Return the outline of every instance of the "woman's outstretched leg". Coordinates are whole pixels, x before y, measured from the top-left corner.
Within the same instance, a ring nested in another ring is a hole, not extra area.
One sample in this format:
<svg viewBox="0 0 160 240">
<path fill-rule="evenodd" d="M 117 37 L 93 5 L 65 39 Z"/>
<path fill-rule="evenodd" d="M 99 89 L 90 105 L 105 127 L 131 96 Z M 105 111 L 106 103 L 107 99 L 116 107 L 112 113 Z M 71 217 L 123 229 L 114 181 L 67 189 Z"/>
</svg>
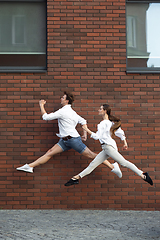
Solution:
<svg viewBox="0 0 160 240">
<path fill-rule="evenodd" d="M 153 185 L 152 179 L 149 177 L 148 173 L 144 173 L 143 171 L 139 169 L 132 163 L 128 161 L 115 149 L 111 146 L 107 145 L 105 145 L 104 144 L 103 149 L 107 155 L 108 155 L 121 165 L 124 167 L 128 168 L 134 172 L 139 176 L 145 181 L 146 181 L 151 185 Z"/>
<path fill-rule="evenodd" d="M 101 151 L 95 158 L 88 166 L 88 167 L 83 170 L 82 172 L 77 175 L 76 175 L 68 181 L 65 185 L 66 186 L 70 186 L 74 184 L 78 184 L 79 182 L 79 178 L 81 178 L 89 174 L 97 167 L 102 163 L 104 163 L 104 161 L 105 161 L 109 162 L 106 160 L 109 156 L 106 155 L 105 151 Z M 119 176 L 121 179 L 122 175 L 121 171 L 120 169 L 118 165 L 118 164 L 114 163 L 116 164 L 111 165 L 114 167 L 111 168 L 113 172 Z"/>
</svg>

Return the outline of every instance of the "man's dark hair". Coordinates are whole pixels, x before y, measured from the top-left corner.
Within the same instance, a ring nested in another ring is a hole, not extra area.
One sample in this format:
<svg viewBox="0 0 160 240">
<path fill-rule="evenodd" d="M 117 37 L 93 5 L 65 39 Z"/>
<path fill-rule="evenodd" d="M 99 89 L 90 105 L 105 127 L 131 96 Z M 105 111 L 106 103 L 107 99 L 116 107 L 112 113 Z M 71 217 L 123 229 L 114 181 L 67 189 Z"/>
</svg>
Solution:
<svg viewBox="0 0 160 240">
<path fill-rule="evenodd" d="M 68 103 L 68 104 L 72 104 L 74 100 L 74 95 L 71 93 L 64 91 L 64 93 L 66 96 L 66 100 L 70 101 Z"/>
</svg>

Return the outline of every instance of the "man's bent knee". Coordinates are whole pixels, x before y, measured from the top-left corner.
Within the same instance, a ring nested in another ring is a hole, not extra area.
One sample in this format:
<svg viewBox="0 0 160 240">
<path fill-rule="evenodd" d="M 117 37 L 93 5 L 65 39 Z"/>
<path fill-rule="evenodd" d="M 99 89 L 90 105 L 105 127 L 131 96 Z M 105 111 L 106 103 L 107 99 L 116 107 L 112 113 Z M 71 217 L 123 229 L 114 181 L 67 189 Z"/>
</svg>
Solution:
<svg viewBox="0 0 160 240">
<path fill-rule="evenodd" d="M 63 152 L 62 148 L 57 144 L 55 145 L 50 149 L 46 152 L 46 155 L 51 156 L 51 157 L 56 154 Z"/>
<path fill-rule="evenodd" d="M 45 155 L 50 156 L 54 155 L 53 154 L 53 152 L 52 148 L 48 150 Z"/>
</svg>

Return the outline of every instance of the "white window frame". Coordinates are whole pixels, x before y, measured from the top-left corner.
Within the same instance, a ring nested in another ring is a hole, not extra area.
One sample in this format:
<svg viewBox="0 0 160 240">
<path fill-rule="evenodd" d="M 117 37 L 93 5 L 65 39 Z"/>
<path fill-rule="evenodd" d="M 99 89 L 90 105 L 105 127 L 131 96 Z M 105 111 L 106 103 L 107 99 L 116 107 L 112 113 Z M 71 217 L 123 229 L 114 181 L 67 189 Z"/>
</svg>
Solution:
<svg viewBox="0 0 160 240">
<path fill-rule="evenodd" d="M 127 36 L 128 42 L 127 40 L 128 44 L 128 47 L 131 47 L 136 48 L 136 18 L 132 16 L 128 16 L 127 19 Z"/>
</svg>

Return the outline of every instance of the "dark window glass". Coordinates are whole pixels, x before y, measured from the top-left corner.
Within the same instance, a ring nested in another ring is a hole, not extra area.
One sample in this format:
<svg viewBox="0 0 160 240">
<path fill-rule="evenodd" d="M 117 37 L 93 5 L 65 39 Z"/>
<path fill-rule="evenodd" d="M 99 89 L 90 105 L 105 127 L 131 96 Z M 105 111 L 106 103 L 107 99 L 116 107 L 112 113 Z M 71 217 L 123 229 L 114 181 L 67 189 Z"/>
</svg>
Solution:
<svg viewBox="0 0 160 240">
<path fill-rule="evenodd" d="M 0 71 L 35 71 L 46 70 L 46 1 L 0 1 Z"/>
</svg>

